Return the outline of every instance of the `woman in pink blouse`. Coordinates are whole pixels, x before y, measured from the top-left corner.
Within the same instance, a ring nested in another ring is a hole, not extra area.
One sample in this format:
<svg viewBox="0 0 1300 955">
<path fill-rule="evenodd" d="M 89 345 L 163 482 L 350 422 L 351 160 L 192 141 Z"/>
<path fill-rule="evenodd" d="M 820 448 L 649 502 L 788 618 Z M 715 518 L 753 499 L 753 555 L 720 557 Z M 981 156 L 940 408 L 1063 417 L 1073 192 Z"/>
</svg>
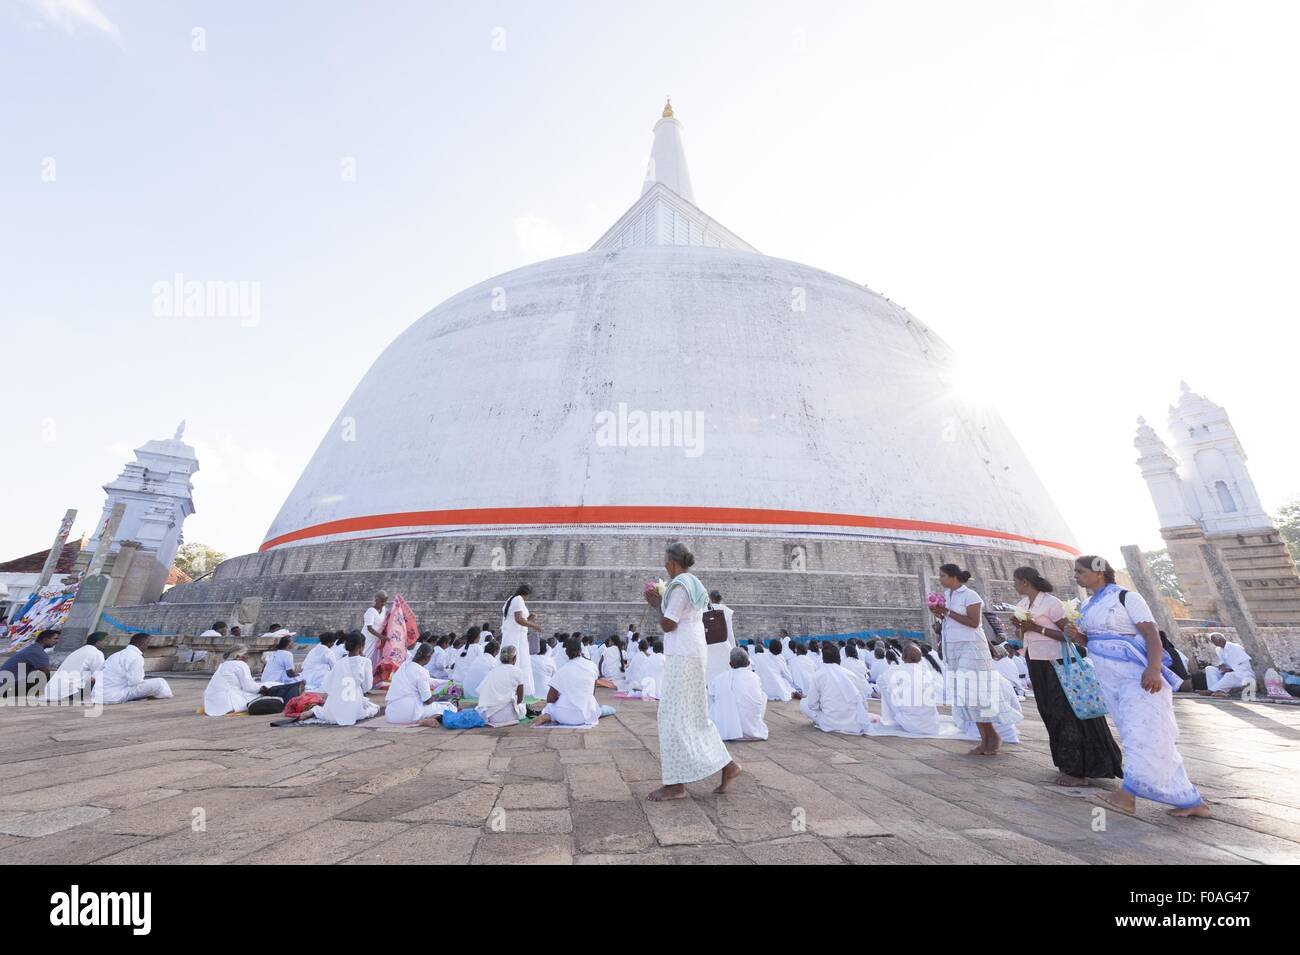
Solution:
<svg viewBox="0 0 1300 955">
<path fill-rule="evenodd" d="M 1105 716 L 1081 721 L 1075 714 L 1061 687 L 1053 661 L 1061 661 L 1065 611 L 1060 600 L 1052 594 L 1053 586 L 1032 567 L 1020 567 L 1013 572 L 1014 586 L 1021 596 L 1016 609 L 1029 612 L 1029 619 L 1012 618 L 1025 644 L 1030 678 L 1036 705 L 1047 730 L 1053 762 L 1060 772 L 1054 783 L 1063 786 L 1087 786 L 1089 778 L 1118 778 L 1122 776 L 1121 752 L 1111 734 Z"/>
</svg>

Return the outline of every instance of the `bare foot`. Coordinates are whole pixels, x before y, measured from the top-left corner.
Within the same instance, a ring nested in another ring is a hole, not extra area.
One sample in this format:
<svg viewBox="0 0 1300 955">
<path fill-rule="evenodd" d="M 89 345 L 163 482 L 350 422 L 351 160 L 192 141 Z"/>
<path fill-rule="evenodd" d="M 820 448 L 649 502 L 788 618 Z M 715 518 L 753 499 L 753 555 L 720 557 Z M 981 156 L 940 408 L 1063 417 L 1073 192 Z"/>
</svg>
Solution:
<svg viewBox="0 0 1300 955">
<path fill-rule="evenodd" d="M 712 791 L 716 794 L 725 793 L 734 779 L 740 775 L 742 771 L 741 766 L 733 760 L 721 770 L 721 779 L 719 785 Z"/>
<path fill-rule="evenodd" d="M 1095 799 L 1109 807 L 1130 816 L 1136 816 L 1136 801 L 1130 796 L 1125 800 L 1126 793 L 1120 792 L 1108 792 L 1097 795 Z"/>
<path fill-rule="evenodd" d="M 687 798 L 687 793 L 683 784 L 674 784 L 661 787 L 651 792 L 647 797 L 647 801 L 666 801 Z"/>
<path fill-rule="evenodd" d="M 990 747 L 986 746 L 984 750 L 983 755 L 989 756 L 996 755 L 999 751 L 999 745 L 995 743 Z"/>
<path fill-rule="evenodd" d="M 419 721 L 418 725 L 429 727 L 440 727 L 442 724 L 442 716 L 435 716 Z"/>
<path fill-rule="evenodd" d="M 535 727 L 544 725 L 552 721 L 548 715 L 544 714 L 541 714 L 535 718 L 532 724 Z"/>
<path fill-rule="evenodd" d="M 1066 787 L 1080 787 L 1089 785 L 1087 778 L 1073 776 L 1062 773 L 1055 778 L 1054 783 L 1056 785 Z"/>
<path fill-rule="evenodd" d="M 970 750 L 969 750 L 967 755 L 980 755 L 978 756 L 986 755 L 986 751 L 982 742 L 981 744 Z"/>
<path fill-rule="evenodd" d="M 1183 808 L 1177 808 L 1168 810 L 1168 814 L 1175 817 L 1188 818 L 1188 817 L 1207 818 L 1211 817 L 1211 812 L 1206 804 L 1202 803 L 1195 806 Z"/>
</svg>

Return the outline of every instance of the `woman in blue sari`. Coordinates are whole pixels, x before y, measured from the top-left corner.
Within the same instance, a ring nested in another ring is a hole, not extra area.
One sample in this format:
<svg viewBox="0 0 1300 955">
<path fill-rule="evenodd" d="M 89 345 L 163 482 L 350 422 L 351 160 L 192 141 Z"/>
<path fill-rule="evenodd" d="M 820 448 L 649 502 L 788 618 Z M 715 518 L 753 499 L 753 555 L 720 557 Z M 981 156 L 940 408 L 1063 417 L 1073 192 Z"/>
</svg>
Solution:
<svg viewBox="0 0 1300 955">
<path fill-rule="evenodd" d="M 1069 638 L 1087 648 L 1109 715 L 1117 727 L 1123 752 L 1123 788 L 1097 797 L 1109 807 L 1133 816 L 1137 796 L 1170 805 L 1169 815 L 1184 817 L 1206 817 L 1211 814 L 1195 786 L 1190 782 L 1177 747 L 1178 729 L 1173 710 L 1172 691 L 1183 681 L 1168 668 L 1170 660 L 1161 643 L 1158 630 L 1147 603 L 1139 594 L 1118 588 L 1112 566 L 1101 557 L 1086 554 L 1075 562 L 1075 580 L 1093 595 L 1082 609 L 1079 621 L 1066 625 Z"/>
<path fill-rule="evenodd" d="M 664 674 L 657 716 L 659 735 L 662 786 L 647 796 L 652 802 L 686 798 L 685 785 L 721 771 L 720 782 L 713 792 L 724 793 L 742 769 L 731 757 L 716 727 L 709 718 L 706 675 L 707 657 L 703 613 L 710 601 L 703 584 L 688 570 L 694 565 L 694 556 L 682 542 L 675 542 L 667 548 L 664 567 L 670 578 L 662 594 L 648 588 L 644 597 L 657 612 L 664 635 Z"/>
</svg>

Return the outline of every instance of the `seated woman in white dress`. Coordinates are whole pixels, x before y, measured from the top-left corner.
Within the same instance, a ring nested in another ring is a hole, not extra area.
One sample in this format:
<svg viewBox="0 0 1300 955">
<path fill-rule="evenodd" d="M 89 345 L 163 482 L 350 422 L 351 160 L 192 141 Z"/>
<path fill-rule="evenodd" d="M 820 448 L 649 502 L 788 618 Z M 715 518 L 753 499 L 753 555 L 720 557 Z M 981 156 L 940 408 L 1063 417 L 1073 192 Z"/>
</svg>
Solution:
<svg viewBox="0 0 1300 955">
<path fill-rule="evenodd" d="M 602 707 L 596 699 L 594 693 L 597 676 L 595 665 L 584 657 L 580 640 L 571 639 L 566 643 L 565 652 L 570 662 L 557 670 L 547 696 L 547 704 L 533 725 L 543 725 L 550 722 L 570 726 L 585 726 L 594 725 L 602 715 L 613 715 L 612 707 Z"/>
<path fill-rule="evenodd" d="M 750 664 L 750 657 L 745 649 L 733 648 L 730 653 L 728 670 L 714 678 L 708 685 L 709 701 L 709 715 L 724 741 L 741 739 L 766 740 L 770 734 L 764 719 L 767 703 L 767 695 L 764 691 L 759 677 Z"/>
<path fill-rule="evenodd" d="M 324 703 L 306 709 L 298 716 L 300 720 L 315 718 L 327 723 L 349 726 L 378 714 L 379 706 L 367 699 L 366 695 L 373 687 L 373 664 L 363 653 L 365 641 L 359 631 L 352 631 L 345 640 L 346 655 L 331 669 L 322 688 Z"/>
<path fill-rule="evenodd" d="M 535 692 L 539 698 L 545 699 L 556 670 L 556 664 L 546 651 L 535 654 L 530 654 L 530 664 L 533 674 L 533 683 Z"/>
<path fill-rule="evenodd" d="M 790 660 L 787 661 L 791 681 L 802 696 L 806 698 L 812 691 L 814 680 L 819 670 L 810 654 L 810 650 L 807 644 L 794 644 L 791 649 Z"/>
<path fill-rule="evenodd" d="M 856 640 L 849 640 L 842 651 L 841 665 L 847 670 L 869 682 L 869 676 L 866 665 L 859 655 Z"/>
<path fill-rule="evenodd" d="M 639 693 L 641 699 L 658 699 L 664 684 L 664 674 L 666 665 L 663 644 L 660 640 L 650 641 L 643 669 L 639 670 L 639 677 L 635 685 L 629 684 L 629 692 Z"/>
<path fill-rule="evenodd" d="M 864 704 L 868 689 L 866 682 L 841 666 L 838 648 L 829 643 L 823 649 L 823 667 L 811 681 L 811 690 L 800 703 L 800 712 L 812 721 L 814 726 L 826 732 L 836 732 L 862 735 L 869 732 L 870 716 Z"/>
<path fill-rule="evenodd" d="M 318 644 L 312 647 L 304 660 L 300 675 L 307 691 L 319 690 L 336 661 L 333 648 L 340 635 L 334 632 L 321 633 Z"/>
<path fill-rule="evenodd" d="M 279 637 L 274 649 L 263 654 L 263 668 L 259 681 L 264 685 L 273 686 L 296 682 L 299 677 L 299 672 L 294 666 L 293 652 L 289 649 L 292 642 L 292 635 L 287 633 Z"/>
<path fill-rule="evenodd" d="M 514 645 L 500 648 L 500 661 L 486 673 L 478 687 L 478 704 L 476 708 L 489 727 L 501 727 L 515 725 L 527 714 L 524 702 L 525 686 L 522 672 L 517 663 L 517 649 Z M 490 642 L 484 656 L 495 651 L 495 644 Z"/>
<path fill-rule="evenodd" d="M 482 654 L 484 647 L 480 642 L 480 628 L 476 626 L 468 629 L 464 637 L 460 648 L 452 653 L 446 667 L 454 681 L 462 684 L 470 668 L 478 657 Z"/>
<path fill-rule="evenodd" d="M 55 702 L 75 696 L 81 696 L 92 683 L 104 663 L 105 657 L 97 644 L 108 634 L 102 631 L 98 631 L 88 636 L 84 645 L 68 655 L 50 679 L 45 688 L 44 693 L 46 701 Z"/>
<path fill-rule="evenodd" d="M 482 682 L 490 672 L 500 665 L 498 654 L 501 648 L 492 640 L 483 649 L 482 653 L 475 656 L 473 661 L 463 673 L 461 668 L 464 664 L 457 664 L 456 673 L 456 680 L 461 683 L 465 698 L 474 699 L 478 698 Z"/>
<path fill-rule="evenodd" d="M 649 661 L 649 641 L 641 640 L 635 648 L 635 654 L 629 653 L 627 668 L 625 674 L 625 689 L 630 692 L 637 688 L 641 679 L 645 675 Z"/>
<path fill-rule="evenodd" d="M 400 725 L 410 725 L 433 719 L 454 708 L 451 704 L 433 701 L 432 679 L 427 669 L 427 664 L 434 652 L 432 645 L 426 642 L 418 644 L 413 657 L 405 661 L 393 674 L 385 700 L 384 718 L 387 722 Z"/>
<path fill-rule="evenodd" d="M 783 652 L 781 641 L 774 639 L 769 642 L 768 652 L 754 655 L 754 668 L 768 700 L 784 702 L 801 698 L 801 694 L 797 691 L 788 668 L 786 659 L 790 654 Z"/>
<path fill-rule="evenodd" d="M 150 638 L 148 634 L 139 633 L 134 635 L 127 646 L 107 658 L 96 679 L 92 692 L 92 703 L 110 705 L 151 698 L 162 699 L 171 699 L 173 694 L 167 681 L 162 678 L 146 678 L 142 648 Z"/>
<path fill-rule="evenodd" d="M 253 679 L 247 660 L 249 649 L 246 645 L 241 644 L 230 648 L 224 654 L 224 659 L 214 672 L 205 689 L 203 697 L 203 711 L 205 715 L 215 717 L 235 713 L 247 712 L 249 703 L 261 696 L 266 695 L 265 687 Z"/>
<path fill-rule="evenodd" d="M 429 675 L 433 678 L 443 680 L 451 679 L 451 674 L 447 667 L 450 655 L 450 642 L 447 636 L 443 635 L 431 644 L 432 652 L 430 659 L 425 665 Z"/>
<path fill-rule="evenodd" d="M 623 650 L 616 637 L 610 637 L 601 651 L 597 659 L 600 678 L 613 684 L 618 689 L 623 691 L 626 687 L 625 669 L 627 665 Z"/>
</svg>

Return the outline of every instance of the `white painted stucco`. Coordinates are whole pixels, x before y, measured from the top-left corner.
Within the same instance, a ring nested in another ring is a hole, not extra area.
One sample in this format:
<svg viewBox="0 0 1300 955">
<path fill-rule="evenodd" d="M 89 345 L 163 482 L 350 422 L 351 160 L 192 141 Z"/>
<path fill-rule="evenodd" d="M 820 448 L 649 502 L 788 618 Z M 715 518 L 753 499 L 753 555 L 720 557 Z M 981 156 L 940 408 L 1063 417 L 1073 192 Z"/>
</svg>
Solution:
<svg viewBox="0 0 1300 955">
<path fill-rule="evenodd" d="M 873 291 L 815 268 L 735 249 L 666 245 L 589 252 L 537 263 L 487 280 L 451 298 L 414 323 L 384 351 L 341 410 L 267 533 L 267 541 L 325 522 L 393 513 L 467 508 L 653 505 L 761 508 L 878 516 L 979 527 L 1073 545 L 1072 535 L 1007 428 L 995 414 L 957 393 L 950 349 L 920 322 Z M 598 441 L 599 414 L 618 416 L 665 411 L 701 416 L 702 443 L 688 447 L 635 447 Z M 295 544 L 365 536 L 482 531 L 482 527 L 411 527 L 323 534 Z M 885 531 L 873 535 L 976 542 L 942 532 Z M 784 534 L 792 528 L 762 527 L 755 534 Z M 589 534 L 589 529 L 562 527 L 556 533 Z"/>
</svg>

